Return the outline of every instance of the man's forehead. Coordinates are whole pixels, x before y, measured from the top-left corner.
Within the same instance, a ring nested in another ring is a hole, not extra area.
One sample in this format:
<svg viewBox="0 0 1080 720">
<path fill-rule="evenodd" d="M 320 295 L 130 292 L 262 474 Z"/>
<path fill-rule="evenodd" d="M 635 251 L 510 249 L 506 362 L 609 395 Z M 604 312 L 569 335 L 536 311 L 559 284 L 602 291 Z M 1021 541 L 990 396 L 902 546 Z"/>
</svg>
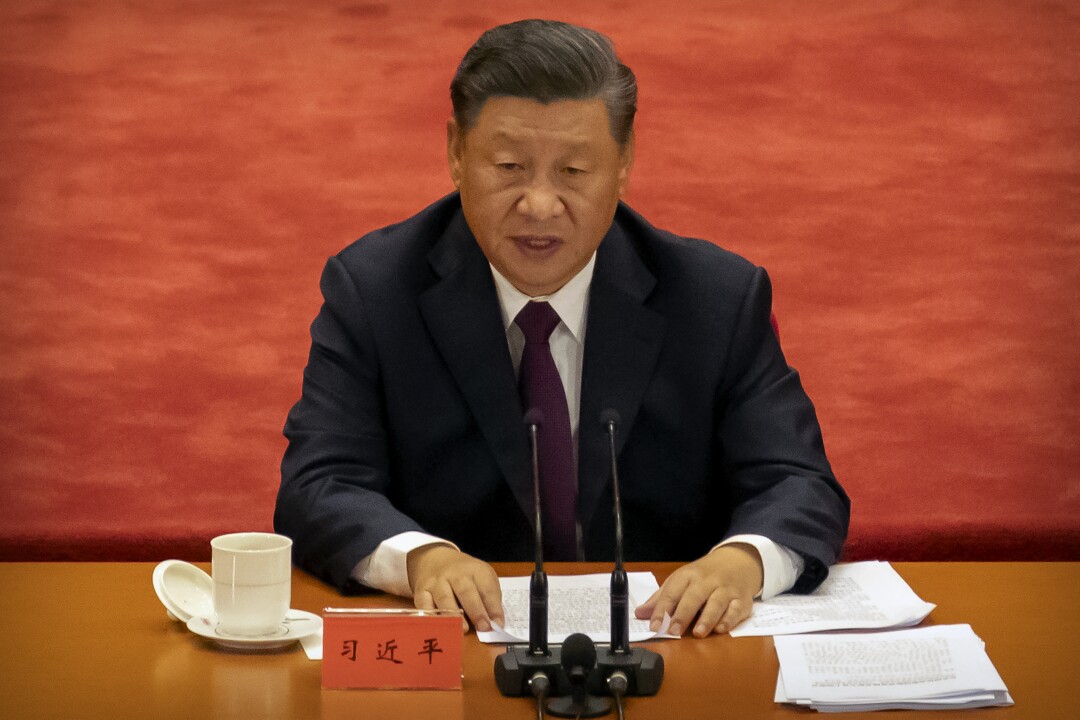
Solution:
<svg viewBox="0 0 1080 720">
<path fill-rule="evenodd" d="M 598 98 L 582 100 L 560 100 L 545 102 L 527 98 L 501 96 L 490 98 L 482 107 L 470 132 L 478 130 L 487 138 L 518 142 L 542 135 L 582 144 L 594 143 L 599 132 L 611 137 L 609 117 L 606 105 Z"/>
</svg>

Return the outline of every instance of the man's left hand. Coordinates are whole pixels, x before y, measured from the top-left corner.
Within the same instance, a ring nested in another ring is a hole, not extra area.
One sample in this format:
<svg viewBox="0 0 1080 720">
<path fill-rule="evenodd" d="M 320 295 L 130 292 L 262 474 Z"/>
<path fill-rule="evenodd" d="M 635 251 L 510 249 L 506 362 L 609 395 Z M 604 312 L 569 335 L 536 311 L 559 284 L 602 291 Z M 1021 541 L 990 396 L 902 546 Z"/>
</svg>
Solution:
<svg viewBox="0 0 1080 720">
<path fill-rule="evenodd" d="M 671 614 L 672 621 L 667 632 L 680 636 L 697 619 L 693 626 L 693 637 L 704 637 L 713 632 L 727 633 L 750 615 L 753 598 L 762 588 L 763 568 L 759 553 L 753 546 L 734 542 L 715 549 L 704 557 L 681 567 L 671 574 L 660 589 L 634 611 L 638 619 L 650 619 L 650 628 L 654 631 L 658 630 L 666 613 Z"/>
</svg>

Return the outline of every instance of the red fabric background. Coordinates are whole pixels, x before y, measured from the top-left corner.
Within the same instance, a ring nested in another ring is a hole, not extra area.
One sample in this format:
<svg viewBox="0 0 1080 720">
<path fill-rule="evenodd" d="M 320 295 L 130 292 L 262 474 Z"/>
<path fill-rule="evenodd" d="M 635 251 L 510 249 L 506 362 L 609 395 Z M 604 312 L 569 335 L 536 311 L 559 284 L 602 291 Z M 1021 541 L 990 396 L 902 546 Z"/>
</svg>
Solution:
<svg viewBox="0 0 1080 720">
<path fill-rule="evenodd" d="M 612 36 L 641 83 L 637 162 L 628 200 L 660 227 L 713 240 L 770 269 L 785 348 L 817 405 L 831 458 L 854 503 L 848 559 L 1080 558 L 1080 454 L 1077 450 L 1080 253 L 1080 18 L 1076 4 L 1043 1 L 717 2 L 421 2 L 27 2 L 13 0 L 0 6 L 0 559 L 208 557 L 208 538 L 224 531 L 270 528 L 286 412 L 297 397 L 325 258 L 367 230 L 404 217 L 450 190 L 443 151 L 448 82 L 459 58 L 483 28 L 536 13 L 595 26 Z"/>
</svg>

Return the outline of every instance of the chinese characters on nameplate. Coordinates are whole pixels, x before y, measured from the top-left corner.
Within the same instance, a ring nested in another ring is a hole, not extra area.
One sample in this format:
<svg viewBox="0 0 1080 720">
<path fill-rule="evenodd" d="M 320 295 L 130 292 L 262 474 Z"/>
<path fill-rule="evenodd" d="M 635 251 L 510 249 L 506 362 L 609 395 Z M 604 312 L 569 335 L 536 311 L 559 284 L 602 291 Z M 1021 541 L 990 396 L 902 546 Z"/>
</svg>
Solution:
<svg viewBox="0 0 1080 720">
<path fill-rule="evenodd" d="M 324 609 L 322 687 L 337 689 L 460 689 L 462 685 L 462 614 L 458 611 L 442 611 L 399 609 L 343 609 L 330 608 Z"/>
</svg>

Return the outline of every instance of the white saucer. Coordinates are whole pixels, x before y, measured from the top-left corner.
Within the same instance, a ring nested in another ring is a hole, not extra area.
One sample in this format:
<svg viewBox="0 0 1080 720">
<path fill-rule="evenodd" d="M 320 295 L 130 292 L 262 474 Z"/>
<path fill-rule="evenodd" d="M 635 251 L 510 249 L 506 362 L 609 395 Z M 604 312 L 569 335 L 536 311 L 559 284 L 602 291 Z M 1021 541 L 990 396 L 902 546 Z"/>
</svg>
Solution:
<svg viewBox="0 0 1080 720">
<path fill-rule="evenodd" d="M 242 650 L 266 650 L 285 647 L 320 630 L 322 626 L 322 619 L 317 615 L 302 610 L 290 609 L 278 630 L 270 635 L 249 637 L 229 634 L 219 629 L 217 618 L 212 616 L 194 616 L 187 623 L 187 628 L 196 634 L 209 639 L 226 648 Z"/>
</svg>

